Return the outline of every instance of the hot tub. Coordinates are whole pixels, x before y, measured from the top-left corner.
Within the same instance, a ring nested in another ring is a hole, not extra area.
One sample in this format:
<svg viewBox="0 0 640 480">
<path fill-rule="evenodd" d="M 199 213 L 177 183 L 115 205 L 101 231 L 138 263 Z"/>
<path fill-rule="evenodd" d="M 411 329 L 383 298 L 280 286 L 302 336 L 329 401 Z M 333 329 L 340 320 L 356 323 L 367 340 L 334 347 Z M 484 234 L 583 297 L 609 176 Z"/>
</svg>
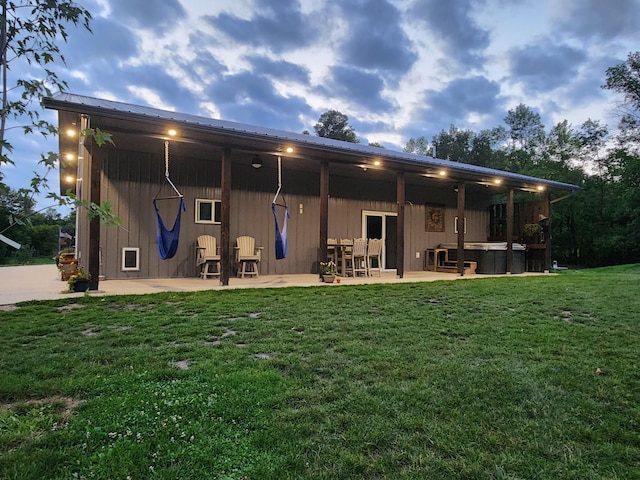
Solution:
<svg viewBox="0 0 640 480">
<path fill-rule="evenodd" d="M 477 262 L 477 268 L 476 273 L 481 274 L 506 274 L 506 260 L 507 242 L 465 242 L 464 247 L 464 260 Z M 512 267 L 512 273 L 524 273 L 525 253 L 526 247 L 518 243 L 512 243 L 513 254 Z M 439 248 L 447 248 L 449 251 L 449 260 L 457 260 L 457 243 L 442 243 Z"/>
</svg>

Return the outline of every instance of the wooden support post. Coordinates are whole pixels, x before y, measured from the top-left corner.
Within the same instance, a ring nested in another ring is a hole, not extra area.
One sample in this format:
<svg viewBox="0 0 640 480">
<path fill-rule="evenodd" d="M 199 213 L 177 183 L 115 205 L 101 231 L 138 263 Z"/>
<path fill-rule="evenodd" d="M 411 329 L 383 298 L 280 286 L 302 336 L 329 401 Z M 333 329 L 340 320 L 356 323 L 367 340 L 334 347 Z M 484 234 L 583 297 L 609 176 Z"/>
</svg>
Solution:
<svg viewBox="0 0 640 480">
<path fill-rule="evenodd" d="M 548 192 L 546 199 L 546 205 L 547 225 L 547 230 L 545 240 L 545 264 L 544 269 L 546 273 L 550 272 L 551 268 L 552 260 L 551 258 L 552 254 L 551 250 L 552 244 L 552 233 L 551 210 L 551 196 Z"/>
<path fill-rule="evenodd" d="M 321 163 L 320 176 L 320 190 L 319 194 L 320 198 L 319 239 L 319 245 L 317 257 L 318 267 L 318 273 L 321 277 L 319 262 L 327 262 L 327 249 L 328 227 L 328 213 L 329 191 L 329 163 L 325 161 Z"/>
<path fill-rule="evenodd" d="M 404 272 L 404 246 L 405 241 L 404 237 L 405 205 L 405 177 L 404 172 L 398 172 L 397 175 L 397 252 L 397 278 L 403 278 Z"/>
<path fill-rule="evenodd" d="M 506 217 L 506 237 L 507 242 L 506 263 L 506 273 L 511 275 L 513 268 L 513 243 L 514 209 L 514 189 L 509 189 L 507 194 Z"/>
<path fill-rule="evenodd" d="M 220 285 L 228 287 L 232 264 L 230 242 L 230 223 L 231 181 L 231 149 L 225 147 L 222 151 L 221 180 L 221 260 Z"/>
<path fill-rule="evenodd" d="M 465 218 L 465 185 L 463 181 L 458 184 L 457 209 L 458 216 L 457 223 L 457 227 L 458 231 L 457 236 L 457 271 L 460 276 L 464 276 L 464 244 L 465 238 L 464 234 Z"/>
<path fill-rule="evenodd" d="M 89 227 L 89 234 L 88 269 L 91 276 L 89 283 L 89 290 L 94 291 L 98 290 L 99 283 L 100 263 L 100 240 L 101 222 L 100 217 L 96 216 L 90 220 Z M 100 206 L 101 202 L 101 177 L 103 162 L 104 151 L 99 148 L 93 141 L 90 147 L 90 202 Z"/>
</svg>

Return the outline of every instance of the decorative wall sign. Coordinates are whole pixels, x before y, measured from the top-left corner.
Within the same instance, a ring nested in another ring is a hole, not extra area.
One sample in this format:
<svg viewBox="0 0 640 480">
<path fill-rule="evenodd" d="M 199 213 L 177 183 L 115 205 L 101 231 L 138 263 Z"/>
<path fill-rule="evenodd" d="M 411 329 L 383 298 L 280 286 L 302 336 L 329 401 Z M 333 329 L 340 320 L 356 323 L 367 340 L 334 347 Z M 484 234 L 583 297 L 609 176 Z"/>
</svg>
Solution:
<svg viewBox="0 0 640 480">
<path fill-rule="evenodd" d="M 445 210 L 444 206 L 440 205 L 426 205 L 425 232 L 445 232 Z"/>
</svg>

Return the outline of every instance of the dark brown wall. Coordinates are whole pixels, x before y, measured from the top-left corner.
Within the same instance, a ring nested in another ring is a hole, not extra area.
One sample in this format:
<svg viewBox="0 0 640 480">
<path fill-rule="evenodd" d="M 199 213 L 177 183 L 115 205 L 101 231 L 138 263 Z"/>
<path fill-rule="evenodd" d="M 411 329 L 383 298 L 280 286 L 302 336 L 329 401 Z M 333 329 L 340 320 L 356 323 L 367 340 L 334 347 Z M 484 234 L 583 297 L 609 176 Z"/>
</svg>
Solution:
<svg viewBox="0 0 640 480">
<path fill-rule="evenodd" d="M 111 150 L 107 156 L 102 184 L 103 199 L 108 199 L 123 222 L 123 227 L 102 227 L 102 273 L 108 278 L 143 278 L 195 276 L 195 240 L 198 235 L 210 234 L 220 238 L 220 225 L 195 224 L 195 198 L 220 199 L 220 158 L 195 160 L 172 155 L 169 166 L 171 179 L 185 197 L 187 211 L 182 214 L 179 250 L 173 259 L 163 261 L 159 258 L 155 241 L 155 216 L 152 199 L 159 189 L 164 196 L 172 193 L 164 178 L 164 153 L 150 154 Z M 253 169 L 248 162 L 232 157 L 231 240 L 240 235 L 255 236 L 257 245 L 264 247 L 260 274 L 310 273 L 315 260 L 319 237 L 319 169 L 308 171 L 283 160 L 282 178 L 283 192 L 290 209 L 289 231 L 289 254 L 286 259 L 276 261 L 274 248 L 275 228 L 270 206 L 277 187 L 277 173 L 275 161 L 269 159 L 261 169 Z M 407 203 L 405 209 L 405 271 L 422 270 L 424 250 L 445 242 L 456 242 L 453 225 L 456 212 L 456 196 L 449 185 L 438 186 L 418 179 L 407 187 Z M 371 174 L 355 169 L 352 175 L 330 173 L 329 237 L 342 238 L 362 237 L 362 211 L 396 212 L 394 172 Z M 467 202 L 467 239 L 471 241 L 487 240 L 489 196 L 470 191 Z M 425 232 L 425 204 L 437 204 L 445 206 L 445 233 Z M 141 265 L 140 272 L 121 272 L 121 253 L 123 247 L 140 247 Z M 161 214 L 168 228 L 172 227 L 178 204 L 177 200 L 160 201 Z M 278 209 L 281 224 L 283 209 Z"/>
</svg>

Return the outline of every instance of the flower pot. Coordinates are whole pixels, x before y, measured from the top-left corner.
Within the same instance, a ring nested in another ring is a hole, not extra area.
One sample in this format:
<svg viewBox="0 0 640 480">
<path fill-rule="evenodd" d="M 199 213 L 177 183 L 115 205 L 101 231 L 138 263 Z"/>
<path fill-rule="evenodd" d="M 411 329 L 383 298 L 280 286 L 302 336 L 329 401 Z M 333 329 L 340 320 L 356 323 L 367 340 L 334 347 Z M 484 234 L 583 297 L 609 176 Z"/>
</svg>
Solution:
<svg viewBox="0 0 640 480">
<path fill-rule="evenodd" d="M 77 280 L 73 285 L 73 291 L 76 292 L 85 292 L 88 290 L 89 286 L 89 280 Z"/>
<path fill-rule="evenodd" d="M 334 281 L 334 276 L 332 275 L 323 275 L 323 281 L 326 283 L 333 283 Z"/>
<path fill-rule="evenodd" d="M 61 274 L 61 281 L 68 281 L 72 275 L 76 274 L 77 270 L 77 261 L 73 253 L 63 253 L 65 254 L 60 254 L 57 260 L 57 264 Z"/>
</svg>

